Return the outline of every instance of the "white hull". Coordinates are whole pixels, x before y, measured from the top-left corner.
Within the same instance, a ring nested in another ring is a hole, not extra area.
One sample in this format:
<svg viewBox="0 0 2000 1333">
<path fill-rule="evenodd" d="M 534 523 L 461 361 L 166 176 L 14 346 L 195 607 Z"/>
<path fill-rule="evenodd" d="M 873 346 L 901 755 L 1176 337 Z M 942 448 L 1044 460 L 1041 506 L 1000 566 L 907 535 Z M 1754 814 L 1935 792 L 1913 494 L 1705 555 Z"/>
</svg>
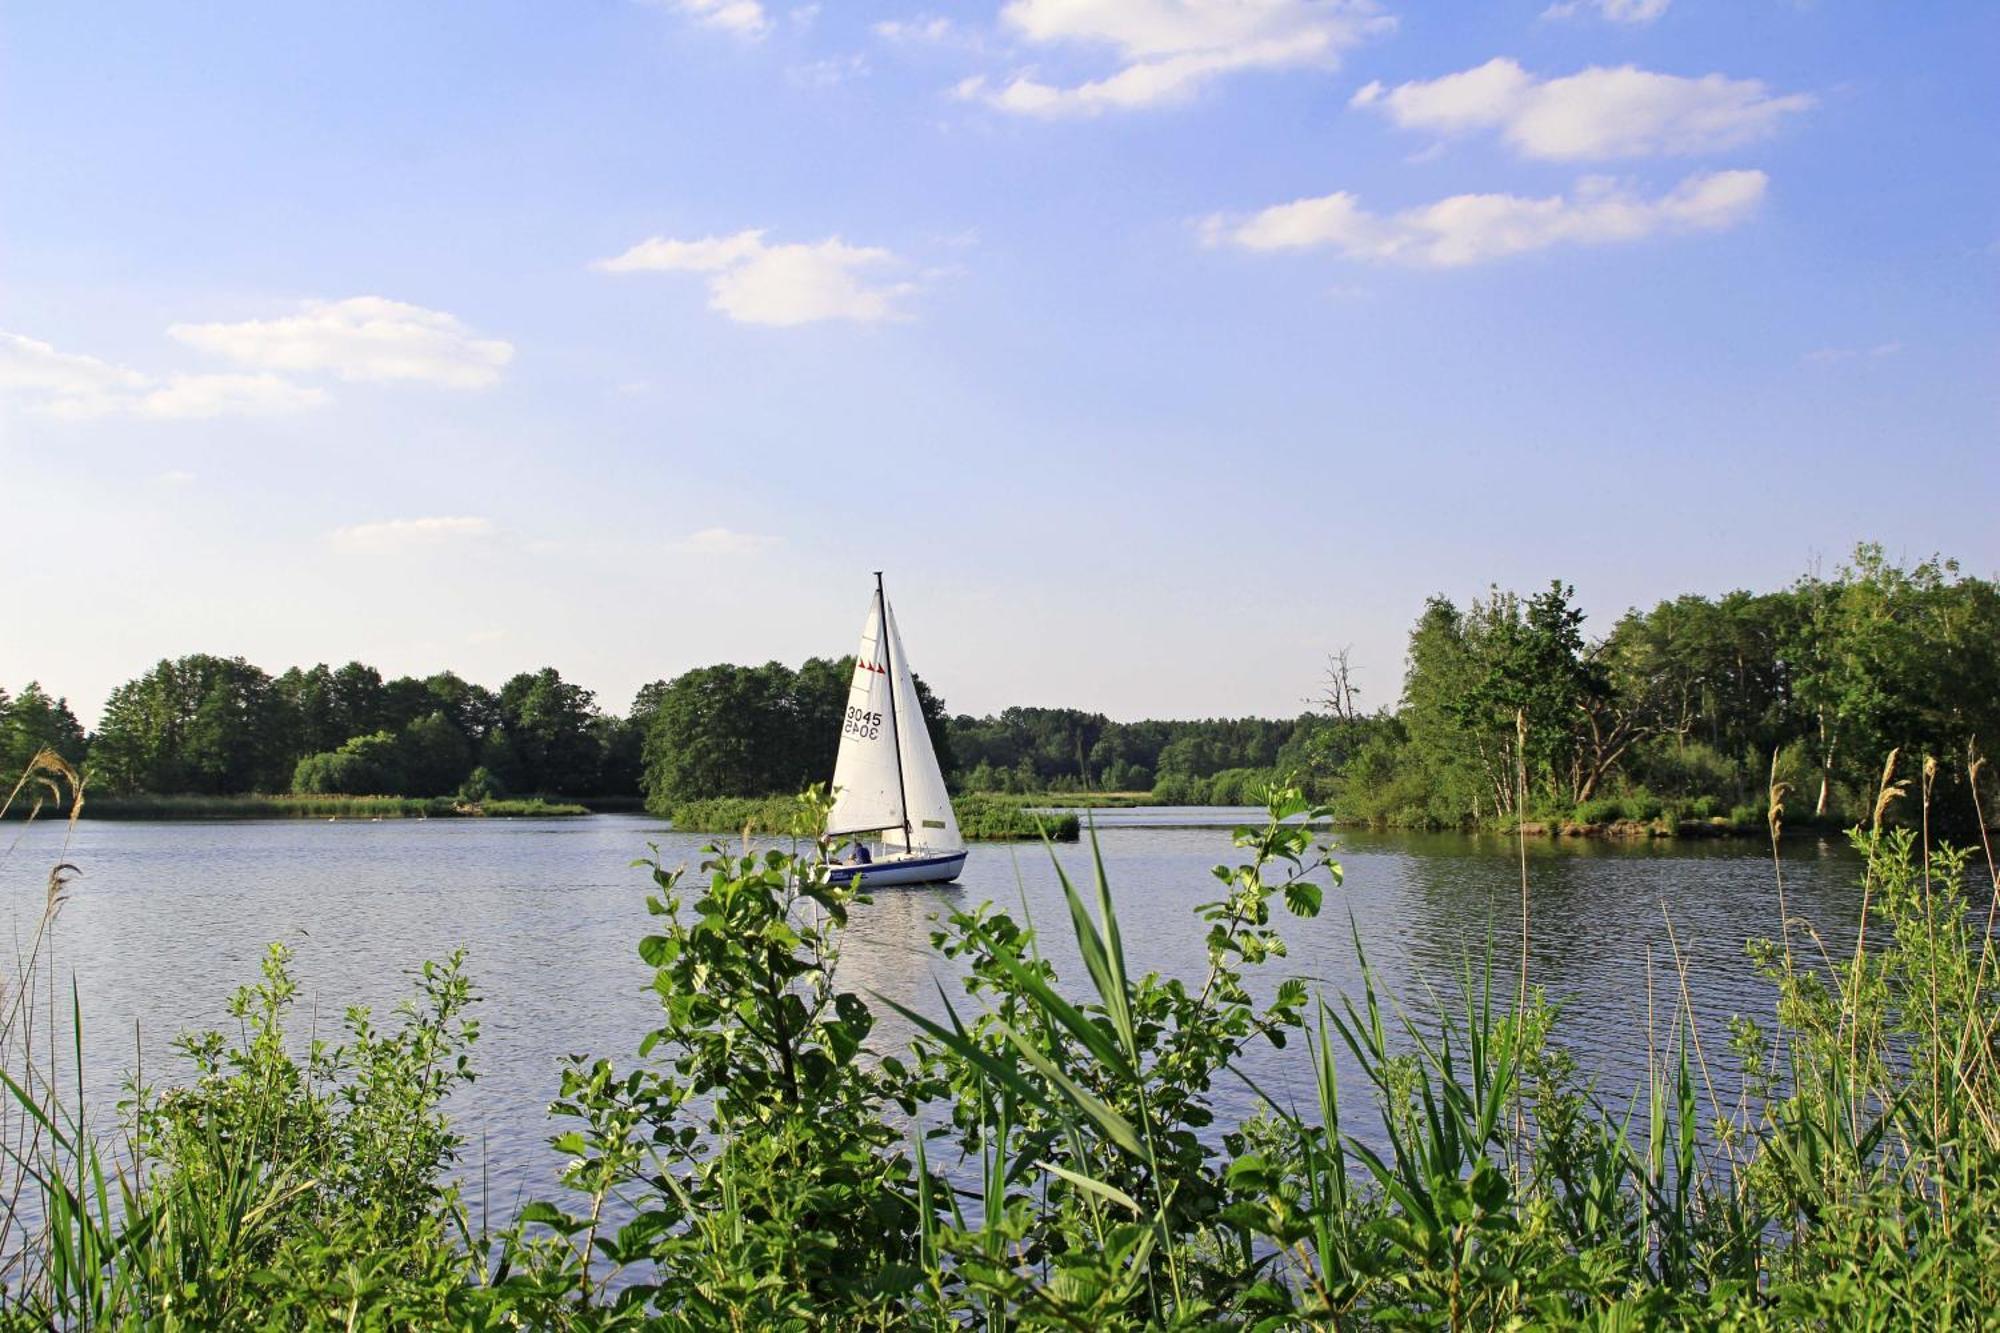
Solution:
<svg viewBox="0 0 2000 1333">
<path fill-rule="evenodd" d="M 837 883 L 850 886 L 858 879 L 862 889 L 950 881 L 958 876 L 967 857 L 967 851 L 888 855 L 864 864 L 841 862 L 830 864 L 830 877 Z"/>
</svg>

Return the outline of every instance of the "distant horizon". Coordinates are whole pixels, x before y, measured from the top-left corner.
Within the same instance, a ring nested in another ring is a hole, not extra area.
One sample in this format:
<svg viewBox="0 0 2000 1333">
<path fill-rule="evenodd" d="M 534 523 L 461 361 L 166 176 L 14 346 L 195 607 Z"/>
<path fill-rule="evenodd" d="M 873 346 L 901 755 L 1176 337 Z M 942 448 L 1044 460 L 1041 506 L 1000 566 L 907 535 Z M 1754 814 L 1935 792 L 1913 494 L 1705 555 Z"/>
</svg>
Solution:
<svg viewBox="0 0 2000 1333">
<path fill-rule="evenodd" d="M 2000 180 L 1994 6 L 1954 0 L 1913 13 L 1821 5 L 1519 0 L 1446 13 L 1389 0 L 995 0 L 976 6 L 831 6 L 784 0 L 620 0 L 554 9 L 525 0 L 190 10 L 78 2 L 10 11 L 0 92 L 0 255 L 0 471 L 17 563 L 0 686 L 39 680 L 94 720 L 109 690 L 164 657 L 214 651 L 274 667 L 362 659 L 391 674 L 448 668 L 484 683 L 548 663 L 620 709 L 642 683 L 710 662 L 792 662 L 852 643 L 875 568 L 887 570 L 914 661 L 958 713 L 1040 698 L 1117 718 L 1294 715 L 1330 653 L 1351 645 L 1364 708 L 1392 704 L 1422 598 L 1570 582 L 1600 635 L 1624 611 L 1682 593 L 1777 588 L 1869 539 L 1908 561 L 1944 553 L 1981 575 L 2000 571 Z"/>
</svg>

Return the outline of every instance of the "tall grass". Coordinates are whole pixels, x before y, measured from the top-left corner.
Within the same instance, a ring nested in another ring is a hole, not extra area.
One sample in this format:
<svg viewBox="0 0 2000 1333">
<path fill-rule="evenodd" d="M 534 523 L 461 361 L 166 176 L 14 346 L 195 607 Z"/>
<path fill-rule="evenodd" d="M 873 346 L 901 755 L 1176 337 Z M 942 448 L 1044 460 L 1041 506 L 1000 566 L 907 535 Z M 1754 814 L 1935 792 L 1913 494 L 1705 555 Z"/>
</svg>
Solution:
<svg viewBox="0 0 2000 1333">
<path fill-rule="evenodd" d="M 1045 836 L 1057 842 L 1075 842 L 1080 835 L 1080 819 L 1073 813 L 1034 813 L 1032 805 L 1019 799 L 982 794 L 964 794 L 953 799 L 954 813 L 964 837 L 973 840 L 1034 840 Z M 667 817 L 677 831 L 770 835 L 790 834 L 799 823 L 800 799 L 793 796 L 764 797 L 727 797 L 679 803 L 668 808 Z"/>
<path fill-rule="evenodd" d="M 389 796 L 292 795 L 177 795 L 94 796 L 90 805 L 90 818 L 132 820 L 295 819 L 299 818 L 367 820 L 472 817 L 549 817 L 592 814 L 585 805 L 539 799 L 491 799 L 472 803 L 451 797 L 422 798 Z"/>
</svg>

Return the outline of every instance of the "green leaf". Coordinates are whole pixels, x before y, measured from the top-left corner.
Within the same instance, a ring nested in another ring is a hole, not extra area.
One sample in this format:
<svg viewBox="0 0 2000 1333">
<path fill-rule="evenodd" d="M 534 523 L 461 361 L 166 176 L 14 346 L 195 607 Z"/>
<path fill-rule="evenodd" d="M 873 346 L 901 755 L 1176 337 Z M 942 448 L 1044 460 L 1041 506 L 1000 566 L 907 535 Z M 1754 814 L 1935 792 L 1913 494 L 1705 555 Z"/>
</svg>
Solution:
<svg viewBox="0 0 2000 1333">
<path fill-rule="evenodd" d="M 1141 1213 L 1139 1205 L 1128 1195 L 1114 1186 L 1051 1162 L 1043 1161 L 1038 1164 L 1049 1172 L 1085 1190 L 1101 1197 L 1128 1210 L 1136 1217 Z"/>
<path fill-rule="evenodd" d="M 1319 885 L 1309 879 L 1299 878 L 1286 883 L 1284 894 L 1287 906 L 1294 916 L 1316 917 L 1322 907 L 1323 893 Z"/>
</svg>

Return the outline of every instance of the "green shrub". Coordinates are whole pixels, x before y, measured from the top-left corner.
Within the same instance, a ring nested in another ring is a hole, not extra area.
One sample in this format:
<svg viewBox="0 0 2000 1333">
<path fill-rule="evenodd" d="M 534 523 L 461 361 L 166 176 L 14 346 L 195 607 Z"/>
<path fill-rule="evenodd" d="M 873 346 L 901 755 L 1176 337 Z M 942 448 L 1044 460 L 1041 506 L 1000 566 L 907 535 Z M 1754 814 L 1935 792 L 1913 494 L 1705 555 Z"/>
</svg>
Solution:
<svg viewBox="0 0 2000 1333">
<path fill-rule="evenodd" d="M 1628 820 L 1650 821 L 1661 817 L 1664 806 L 1660 798 L 1643 788 L 1638 788 L 1625 794 L 1620 801 L 1622 816 Z"/>
<path fill-rule="evenodd" d="M 371 758 L 343 750 L 309 755 L 299 760 L 293 774 L 291 789 L 295 794 L 313 795 L 365 796 L 385 794 L 394 790 L 395 782 L 391 774 Z"/>
<path fill-rule="evenodd" d="M 1589 824 L 1604 824 L 1623 817 L 1623 803 L 1618 797 L 1596 797 L 1575 807 L 1573 817 L 1576 821 Z"/>
<path fill-rule="evenodd" d="M 262 982 L 239 990 L 227 1006 L 235 1036 L 212 1030 L 175 1041 L 193 1076 L 185 1084 L 133 1093 L 130 1173 L 120 1171 L 115 1205 L 99 1148 L 59 1129 L 47 1151 L 85 1173 L 66 1180 L 63 1169 L 37 1172 L 48 1233 L 13 1273 L 0 1323 L 7 1327 L 314 1328 L 471 1327 L 490 1318 L 457 1189 L 446 1177 L 463 1142 L 442 1114 L 447 1093 L 472 1079 L 468 1051 L 478 1032 L 461 955 L 420 969 L 415 996 L 399 1007 L 396 1027 L 378 1028 L 365 1008 L 348 1010 L 345 1041 L 298 1043 L 287 1028 L 297 994 L 288 951 L 274 944 L 264 958 Z M 31 1104 L 18 1082 L 12 1089 L 18 1106 Z"/>
<path fill-rule="evenodd" d="M 495 774 L 483 764 L 473 768 L 459 788 L 457 796 L 460 801 L 474 803 L 490 801 L 505 795 L 504 787 Z"/>
<path fill-rule="evenodd" d="M 1309 1328 L 1984 1328 L 2000 1303 L 1999 958 L 1970 854 L 1877 825 L 1850 835 L 1862 882 L 1853 952 L 1837 959 L 1778 892 L 1775 938 L 1748 942 L 1774 1002 L 1765 1016 L 1732 1018 L 1726 1052 L 1696 1039 L 1697 998 L 1684 983 L 1631 1045 L 1647 1067 L 1633 1092 L 1600 1097 L 1558 1039 L 1561 1015 L 1489 948 L 1439 1000 L 1385 997 L 1357 937 L 1358 993 L 1323 997 L 1283 972 L 1281 919 L 1314 917 L 1341 870 L 1298 819 L 1327 813 L 1281 792 L 1189 921 L 1204 961 L 1181 976 L 1134 972 L 1101 859 L 1080 888 L 1058 863 L 1061 942 L 990 903 L 956 909 L 933 934 L 935 970 L 959 986 L 922 1011 L 843 987 L 842 933 L 864 896 L 831 881 L 816 857 L 711 846 L 695 881 L 653 859 L 642 958 L 661 1008 L 630 1066 L 578 1055 L 564 1068 L 556 1114 L 559 1193 L 526 1206 L 496 1244 L 474 1236 L 446 1174 L 459 1144 L 440 1112 L 473 1036 L 459 961 L 425 968 L 394 1032 L 352 1012 L 342 1044 L 294 1049 L 284 1026 L 296 993 L 281 949 L 229 1009 L 235 1033 L 189 1037 L 190 1083 L 136 1094 L 140 1173 L 111 1170 L 47 1071 L 13 1065 L 8 1091 L 35 1131 L 9 1140 L 35 1215 L 0 1299 L 4 1327 L 953 1330 L 1283 1330 Z M 1296 1069 L 1245 1118 L 1223 1121 L 1252 1050 L 1292 1050 Z M 41 1049 L 13 1028 L 0 1009 L 9 1062 Z M 885 1037 L 876 1007 L 894 1009 L 911 1041 Z M 1724 1057 L 1737 1075 L 1727 1101 L 1710 1091 Z M 794 802 L 806 827 L 824 826 L 825 802 Z"/>
</svg>

